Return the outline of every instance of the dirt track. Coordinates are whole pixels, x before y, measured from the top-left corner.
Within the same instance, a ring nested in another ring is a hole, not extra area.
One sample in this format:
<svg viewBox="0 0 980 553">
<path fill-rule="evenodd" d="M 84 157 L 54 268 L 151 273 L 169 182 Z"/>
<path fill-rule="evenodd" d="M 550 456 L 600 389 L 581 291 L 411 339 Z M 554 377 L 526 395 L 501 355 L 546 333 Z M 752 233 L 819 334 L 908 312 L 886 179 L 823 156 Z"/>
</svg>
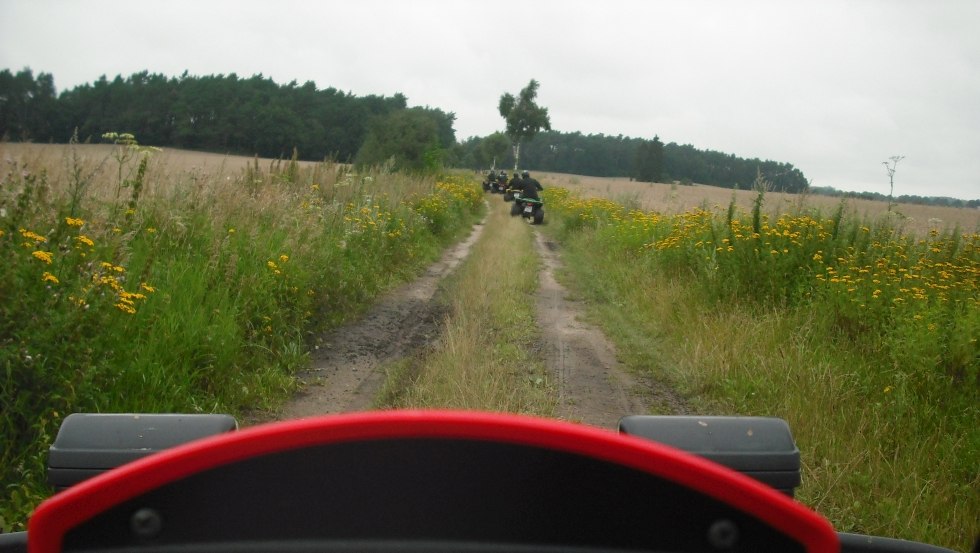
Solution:
<svg viewBox="0 0 980 553">
<path fill-rule="evenodd" d="M 483 233 L 483 224 L 477 224 L 468 238 L 451 248 L 419 278 L 382 297 L 363 317 L 322 337 L 322 346 L 314 353 L 312 367 L 300 375 L 304 389 L 286 405 L 279 418 L 288 419 L 333 413 L 369 410 L 384 378 L 380 366 L 408 355 L 437 340 L 446 309 L 435 298 L 439 283 L 463 261 Z M 657 405 L 662 414 L 681 413 L 685 410 L 683 401 L 675 392 L 655 383 L 642 381 L 621 369 L 612 345 L 600 330 L 582 320 L 582 305 L 568 299 L 566 291 L 556 280 L 555 273 L 561 264 L 556 245 L 545 238 L 543 233 L 536 232 L 538 251 L 543 261 L 537 303 L 537 316 L 544 344 L 544 358 L 554 377 L 558 393 L 556 414 L 559 418 L 613 429 L 621 415 L 649 413 L 650 406 Z"/>
</svg>

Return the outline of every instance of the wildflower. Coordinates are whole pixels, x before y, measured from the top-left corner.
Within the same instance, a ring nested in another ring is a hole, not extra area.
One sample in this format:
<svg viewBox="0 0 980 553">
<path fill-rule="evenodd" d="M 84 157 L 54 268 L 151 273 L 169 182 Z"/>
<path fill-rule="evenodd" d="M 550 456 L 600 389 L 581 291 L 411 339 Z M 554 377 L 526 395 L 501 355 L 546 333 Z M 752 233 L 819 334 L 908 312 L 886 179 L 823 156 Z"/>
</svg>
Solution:
<svg viewBox="0 0 980 553">
<path fill-rule="evenodd" d="M 128 314 L 136 314 L 136 309 L 130 305 L 123 302 L 115 303 L 116 308 Z"/>
<path fill-rule="evenodd" d="M 236 229 L 234 228 L 229 228 L 227 231 L 228 234 L 234 234 L 236 231 Z"/>
<path fill-rule="evenodd" d="M 148 227 L 146 230 L 146 232 L 152 234 L 156 233 L 157 229 L 153 227 Z"/>
<path fill-rule="evenodd" d="M 883 391 L 884 394 L 888 394 L 893 390 L 892 386 L 888 385 L 890 386 L 886 386 Z"/>
<path fill-rule="evenodd" d="M 44 272 L 42 276 L 42 282 L 50 282 L 54 284 L 59 284 L 59 281 L 56 276 L 55 276 L 49 272 Z"/>
<path fill-rule="evenodd" d="M 43 243 L 47 242 L 47 238 L 22 228 L 18 230 L 22 236 L 26 239 L 32 240 L 36 243 Z"/>
<path fill-rule="evenodd" d="M 82 244 L 86 245 L 90 247 L 94 247 L 94 243 L 91 239 L 84 235 L 78 235 L 80 236 L 76 237 L 76 241 Z"/>
<path fill-rule="evenodd" d="M 48 252 L 38 250 L 31 253 L 33 257 L 42 261 L 47 264 L 52 264 L 52 256 L 53 256 L 52 252 Z"/>
<path fill-rule="evenodd" d="M 66 224 L 73 227 L 80 227 L 84 225 L 84 221 L 82 219 L 78 218 L 66 217 Z"/>
<path fill-rule="evenodd" d="M 141 283 L 140 288 L 145 291 L 152 293 L 156 291 L 157 290 L 153 287 L 145 283 Z"/>
<path fill-rule="evenodd" d="M 289 260 L 289 256 L 284 254 L 280 255 L 279 259 L 281 263 L 285 263 Z"/>
</svg>

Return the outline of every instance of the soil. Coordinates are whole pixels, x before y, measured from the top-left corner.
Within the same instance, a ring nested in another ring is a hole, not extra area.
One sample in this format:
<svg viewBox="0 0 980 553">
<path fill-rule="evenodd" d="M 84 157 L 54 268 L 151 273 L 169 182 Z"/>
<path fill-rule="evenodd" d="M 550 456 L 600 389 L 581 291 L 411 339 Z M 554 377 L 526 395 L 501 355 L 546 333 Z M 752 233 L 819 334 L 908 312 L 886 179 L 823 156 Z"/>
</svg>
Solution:
<svg viewBox="0 0 980 553">
<path fill-rule="evenodd" d="M 559 418 L 611 429 L 617 429 L 619 418 L 625 415 L 650 414 L 654 411 L 664 415 L 687 414 L 689 409 L 682 397 L 668 386 L 651 378 L 630 373 L 618 361 L 614 346 L 601 330 L 583 319 L 585 307 L 581 302 L 570 298 L 566 290 L 554 277 L 561 266 L 558 246 L 539 232 L 536 237 L 539 254 L 543 261 L 537 301 L 537 316 L 546 347 L 545 358 L 555 377 L 558 399 L 556 413 Z"/>
<path fill-rule="evenodd" d="M 283 420 L 335 413 L 370 410 L 385 377 L 380 367 L 409 355 L 437 341 L 446 308 L 435 296 L 440 283 L 465 259 L 483 231 L 483 224 L 477 224 L 468 238 L 451 248 L 419 278 L 398 288 L 380 299 L 364 316 L 323 336 L 310 368 L 300 374 L 303 389 L 284 408 L 278 418 Z M 613 346 L 599 329 L 583 320 L 584 305 L 569 298 L 565 289 L 554 277 L 561 264 L 558 247 L 540 232 L 536 232 L 538 250 L 543 261 L 537 303 L 537 316 L 543 339 L 543 355 L 554 376 L 559 397 L 556 412 L 558 418 L 615 430 L 620 416 L 631 414 L 648 414 L 655 407 L 658 414 L 678 414 L 687 412 L 683 399 L 669 387 L 629 373 L 619 363 Z"/>
<path fill-rule="evenodd" d="M 438 339 L 441 324 L 447 308 L 434 298 L 439 285 L 468 255 L 472 246 L 480 237 L 484 227 L 478 223 L 466 239 L 447 250 L 437 262 L 428 267 L 423 276 L 401 286 L 381 298 L 358 320 L 333 330 L 319 340 L 320 345 L 313 356 L 312 367 L 299 374 L 304 389 L 286 405 L 279 417 L 283 420 L 335 413 L 370 410 L 373 400 L 383 383 L 384 374 L 378 367 L 409 355 Z"/>
</svg>

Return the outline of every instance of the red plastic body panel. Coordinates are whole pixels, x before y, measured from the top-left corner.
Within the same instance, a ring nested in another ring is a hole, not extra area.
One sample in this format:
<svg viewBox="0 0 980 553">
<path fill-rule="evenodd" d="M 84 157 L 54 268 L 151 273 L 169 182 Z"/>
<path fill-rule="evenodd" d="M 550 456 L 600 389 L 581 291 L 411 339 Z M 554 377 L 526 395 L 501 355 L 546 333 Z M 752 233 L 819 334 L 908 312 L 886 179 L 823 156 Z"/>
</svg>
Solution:
<svg viewBox="0 0 980 553">
<path fill-rule="evenodd" d="M 432 438 L 481 440 L 546 448 L 586 456 L 653 474 L 701 492 L 754 516 L 803 544 L 810 553 L 838 552 L 838 538 L 830 524 L 817 514 L 780 493 L 748 477 L 706 460 L 666 446 L 596 428 L 546 419 L 515 415 L 456 411 L 386 411 L 320 417 L 268 424 L 204 439 L 155 454 L 90 479 L 45 501 L 30 519 L 28 529 L 30 553 L 51 553 L 60 551 L 64 535 L 75 526 L 115 505 L 172 481 L 200 472 L 260 455 L 323 444 L 390 439 Z"/>
</svg>

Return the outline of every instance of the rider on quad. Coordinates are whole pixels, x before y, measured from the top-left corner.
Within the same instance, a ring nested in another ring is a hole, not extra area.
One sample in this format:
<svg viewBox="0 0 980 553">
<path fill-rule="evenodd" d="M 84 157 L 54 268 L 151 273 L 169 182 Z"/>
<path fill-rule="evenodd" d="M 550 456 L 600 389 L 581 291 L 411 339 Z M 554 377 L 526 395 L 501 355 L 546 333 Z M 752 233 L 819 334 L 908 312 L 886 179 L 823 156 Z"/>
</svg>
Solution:
<svg viewBox="0 0 980 553">
<path fill-rule="evenodd" d="M 529 171 L 525 170 L 520 174 L 522 175 L 521 184 L 521 192 L 520 196 L 523 198 L 528 198 L 536 200 L 540 199 L 538 191 L 544 190 L 540 182 L 530 176 Z"/>
</svg>

